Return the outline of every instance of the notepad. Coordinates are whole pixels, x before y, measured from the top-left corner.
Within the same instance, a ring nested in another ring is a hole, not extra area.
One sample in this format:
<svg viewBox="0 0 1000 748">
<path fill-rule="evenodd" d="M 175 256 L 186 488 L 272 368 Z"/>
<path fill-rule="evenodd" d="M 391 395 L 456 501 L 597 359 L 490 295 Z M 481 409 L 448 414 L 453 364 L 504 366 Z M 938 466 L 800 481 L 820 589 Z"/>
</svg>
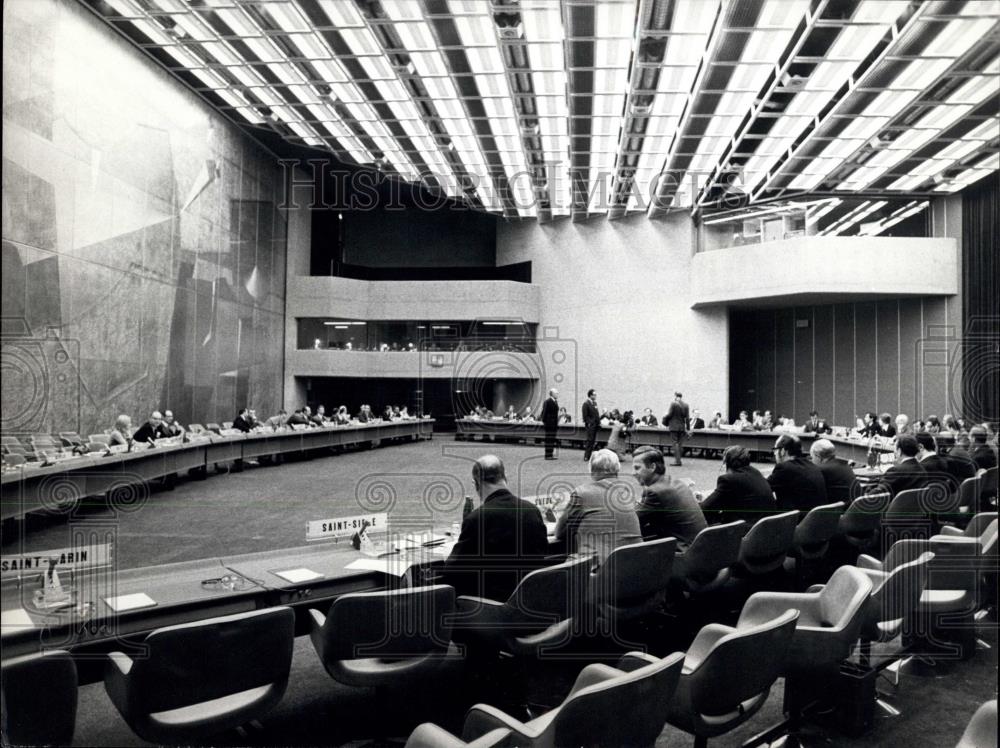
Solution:
<svg viewBox="0 0 1000 748">
<path fill-rule="evenodd" d="M 397 576 L 402 577 L 410 567 L 410 563 L 402 560 L 397 556 L 388 558 L 358 558 L 345 566 L 346 569 L 357 570 L 374 571 Z"/>
<path fill-rule="evenodd" d="M 296 568 L 294 569 L 279 571 L 270 572 L 282 578 L 291 583 L 298 583 L 310 581 L 323 578 L 323 574 L 318 573 L 306 568 Z"/>
<path fill-rule="evenodd" d="M 21 608 L 0 612 L 0 634 L 4 635 L 11 634 L 34 628 L 35 624 L 26 611 Z"/>
<path fill-rule="evenodd" d="M 156 606 L 157 602 L 144 593 L 135 593 L 111 598 L 104 598 L 104 602 L 115 612 L 120 612 Z"/>
</svg>

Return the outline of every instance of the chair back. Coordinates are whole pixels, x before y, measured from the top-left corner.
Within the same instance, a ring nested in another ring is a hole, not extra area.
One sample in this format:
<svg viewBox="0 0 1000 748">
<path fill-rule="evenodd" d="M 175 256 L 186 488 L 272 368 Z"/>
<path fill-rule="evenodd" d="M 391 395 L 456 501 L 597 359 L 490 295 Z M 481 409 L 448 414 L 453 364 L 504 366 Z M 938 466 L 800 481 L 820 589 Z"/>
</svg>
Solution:
<svg viewBox="0 0 1000 748">
<path fill-rule="evenodd" d="M 189 424 L 188 430 L 192 433 L 196 434 L 205 431 L 205 427 L 201 424 L 197 423 Z"/>
<path fill-rule="evenodd" d="M 739 556 L 739 563 L 752 574 L 763 574 L 776 570 L 782 566 L 787 553 L 792 547 L 799 515 L 798 511 L 790 511 L 762 518 L 752 527 L 742 539 Z"/>
<path fill-rule="evenodd" d="M 894 496 L 883 516 L 883 522 L 899 522 L 906 524 L 920 521 L 928 517 L 927 496 L 929 492 L 927 488 L 905 489 Z"/>
<path fill-rule="evenodd" d="M 511 595 L 505 605 L 516 612 L 515 618 L 531 618 L 564 620 L 572 617 L 579 612 L 589 593 L 590 572 L 593 562 L 589 556 L 564 562 L 553 566 L 535 570 L 525 576 Z"/>
<path fill-rule="evenodd" d="M 978 505 L 978 501 L 981 490 L 981 477 L 978 475 L 963 480 L 959 487 L 958 494 L 958 506 L 974 513 Z"/>
<path fill-rule="evenodd" d="M 965 529 L 964 534 L 967 537 L 974 537 L 979 538 L 987 529 L 991 522 L 998 519 L 998 512 L 981 512 L 972 517 Z"/>
<path fill-rule="evenodd" d="M 805 515 L 795 528 L 793 544 L 796 554 L 803 558 L 814 558 L 822 556 L 827 550 L 830 541 L 838 532 L 840 519 L 845 507 L 842 501 L 814 507 Z"/>
<path fill-rule="evenodd" d="M 553 739 L 551 744 L 558 746 L 652 746 L 663 729 L 667 715 L 664 708 L 673 695 L 680 678 L 684 660 L 683 654 L 679 652 L 631 672 L 623 673 L 577 690 L 576 686 L 564 703 L 558 709 L 558 713 L 550 724 Z M 587 665 L 578 677 L 577 683 L 591 682 L 610 670 L 606 665 Z"/>
<path fill-rule="evenodd" d="M 861 628 L 865 621 L 863 614 L 872 590 L 872 582 L 859 568 L 844 565 L 837 569 L 820 592 L 819 603 L 819 614 L 821 626 L 836 628 L 844 630 L 843 640 L 853 642 L 859 637 Z"/>
<path fill-rule="evenodd" d="M 874 537 L 881 523 L 881 518 L 892 499 L 887 491 L 879 491 L 866 494 L 854 499 L 841 517 L 840 524 L 840 532 L 846 535 L 860 537 Z"/>
<path fill-rule="evenodd" d="M 8 435 L 0 436 L 0 445 L 5 447 L 13 445 L 17 446 L 21 446 L 20 440 L 15 436 Z"/>
<path fill-rule="evenodd" d="M 737 630 L 720 638 L 688 676 L 691 680 L 691 702 L 694 709 L 702 715 L 718 716 L 740 711 L 744 703 L 767 692 L 784 669 L 799 614 L 797 609 L 789 609 L 777 617 L 754 626 Z"/>
<path fill-rule="evenodd" d="M 208 431 L 214 432 L 218 434 L 222 430 L 218 423 L 207 423 L 205 427 Z"/>
<path fill-rule="evenodd" d="M 982 704 L 973 715 L 965 729 L 956 748 L 983 748 L 987 746 L 996 746 L 998 730 L 998 702 L 996 698 Z"/>
<path fill-rule="evenodd" d="M 233 428 L 233 422 L 231 421 L 224 421 L 221 425 L 223 430 L 224 429 L 229 429 Z"/>
<path fill-rule="evenodd" d="M 413 657 L 446 651 L 451 639 L 451 621 L 455 606 L 455 589 L 448 585 L 434 585 L 422 587 L 367 593 L 352 593 L 340 596 L 330 606 L 323 632 L 323 657 L 324 661 L 369 658 Z"/>
<path fill-rule="evenodd" d="M 82 437 L 76 432 L 60 432 L 59 436 L 64 446 L 74 447 L 82 445 L 83 443 Z"/>
<path fill-rule="evenodd" d="M 617 604 L 643 600 L 666 590 L 669 583 L 676 547 L 676 538 L 669 537 L 620 547 L 611 552 L 591 578 L 591 591 L 595 600 L 604 600 Z"/>
<path fill-rule="evenodd" d="M 278 607 L 157 629 L 146 637 L 147 656 L 135 659 L 129 675 L 128 708 L 132 714 L 147 714 L 167 711 L 197 704 L 260 687 L 274 685 L 283 692 L 289 676 L 294 640 L 295 615 L 290 607 Z"/>
<path fill-rule="evenodd" d="M 89 443 L 95 444 L 94 443 L 103 445 L 107 446 L 110 442 L 110 437 L 106 434 L 91 434 L 88 438 Z"/>
<path fill-rule="evenodd" d="M 895 622 L 905 618 L 919 605 L 921 595 L 927 584 L 930 564 L 934 557 L 933 553 L 924 551 L 914 560 L 899 564 L 873 589 L 868 604 L 868 622 L 870 627 L 875 627 L 879 623 Z"/>
<path fill-rule="evenodd" d="M 742 539 L 747 531 L 747 524 L 743 519 L 725 524 L 710 526 L 700 531 L 688 547 L 674 558 L 672 574 L 675 578 L 691 580 L 698 584 L 704 584 L 714 579 L 720 570 L 727 568 L 738 560 Z"/>
<path fill-rule="evenodd" d="M 18 453 L 12 452 L 3 455 L 3 463 L 9 466 L 18 466 L 26 463 L 27 459 L 23 453 Z"/>
<path fill-rule="evenodd" d="M 73 739 L 78 698 L 78 680 L 76 667 L 69 653 L 59 650 L 50 651 L 14 658 L 3 663 L 0 673 L 0 690 L 2 705 L 0 712 L 0 733 L 3 737 L 3 745 L 70 745 Z"/>
</svg>

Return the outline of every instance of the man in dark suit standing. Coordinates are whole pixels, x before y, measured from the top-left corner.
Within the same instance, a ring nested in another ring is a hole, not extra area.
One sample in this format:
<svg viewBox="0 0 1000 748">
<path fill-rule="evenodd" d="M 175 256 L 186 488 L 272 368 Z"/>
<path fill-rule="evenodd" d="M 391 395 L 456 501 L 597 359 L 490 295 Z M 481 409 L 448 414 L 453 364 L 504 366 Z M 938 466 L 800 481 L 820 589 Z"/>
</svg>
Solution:
<svg viewBox="0 0 1000 748">
<path fill-rule="evenodd" d="M 836 449 L 833 443 L 826 439 L 816 439 L 809 450 L 814 464 L 818 467 L 824 478 L 828 502 L 842 501 L 848 504 L 854 499 L 853 490 L 856 480 L 856 476 L 852 468 L 843 460 L 836 456 Z"/>
<path fill-rule="evenodd" d="M 689 406 L 683 401 L 681 392 L 675 392 L 675 398 L 662 422 L 670 433 L 673 443 L 674 460 L 672 466 L 681 466 L 682 444 L 688 428 Z"/>
<path fill-rule="evenodd" d="M 813 508 L 827 502 L 826 486 L 823 476 L 818 467 L 811 462 L 807 456 L 803 455 L 801 442 L 797 436 L 785 433 L 777 439 L 773 449 L 777 465 L 768 477 L 768 481 L 775 495 L 778 510 L 782 512 L 793 510 L 807 512 Z"/>
<path fill-rule="evenodd" d="M 600 420 L 600 415 L 596 401 L 596 393 L 594 389 L 590 389 L 587 393 L 587 400 L 584 401 L 582 408 L 582 416 L 586 431 L 586 441 L 583 461 L 589 461 L 596 444 L 597 432 Z"/>
<path fill-rule="evenodd" d="M 467 515 L 463 522 L 459 538 L 444 565 L 442 582 L 454 586 L 459 594 L 472 595 L 505 602 L 524 575 L 544 565 L 548 544 L 545 525 L 539 509 L 534 505 L 517 497 L 508 490 L 503 462 L 497 456 L 483 455 L 473 464 L 473 481 L 482 504 Z"/>
<path fill-rule="evenodd" d="M 925 470 L 916 458 L 919 450 L 918 443 L 914 436 L 905 434 L 896 437 L 895 452 L 896 464 L 884 473 L 879 483 L 880 489 L 889 492 L 890 497 L 894 497 L 903 490 L 922 488 L 927 484 L 927 474 Z"/>
<path fill-rule="evenodd" d="M 558 391 L 554 388 L 549 390 L 549 395 L 543 404 L 540 419 L 543 423 L 545 434 L 545 460 L 555 460 L 554 451 L 556 443 L 559 416 Z"/>
</svg>

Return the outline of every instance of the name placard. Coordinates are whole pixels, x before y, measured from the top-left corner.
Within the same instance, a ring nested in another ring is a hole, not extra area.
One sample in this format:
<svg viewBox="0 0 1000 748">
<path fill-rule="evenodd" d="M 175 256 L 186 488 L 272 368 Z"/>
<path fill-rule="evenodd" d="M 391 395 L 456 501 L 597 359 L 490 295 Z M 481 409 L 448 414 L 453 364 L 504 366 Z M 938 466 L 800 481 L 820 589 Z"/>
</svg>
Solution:
<svg viewBox="0 0 1000 748">
<path fill-rule="evenodd" d="M 112 543 L 49 550 L 15 555 L 3 555 L 0 559 L 0 574 L 3 578 L 14 577 L 22 574 L 43 573 L 49 568 L 49 559 L 53 557 L 58 558 L 57 571 L 69 570 L 78 571 L 86 569 L 102 567 L 110 564 L 112 560 Z"/>
<path fill-rule="evenodd" d="M 388 528 L 388 513 L 383 513 L 370 514 L 317 520 L 307 522 L 306 541 L 351 537 L 367 523 L 369 532 L 384 533 Z"/>
<path fill-rule="evenodd" d="M 551 494 L 521 497 L 526 501 L 533 504 L 540 509 L 556 508 L 566 497 L 566 494 Z"/>
</svg>

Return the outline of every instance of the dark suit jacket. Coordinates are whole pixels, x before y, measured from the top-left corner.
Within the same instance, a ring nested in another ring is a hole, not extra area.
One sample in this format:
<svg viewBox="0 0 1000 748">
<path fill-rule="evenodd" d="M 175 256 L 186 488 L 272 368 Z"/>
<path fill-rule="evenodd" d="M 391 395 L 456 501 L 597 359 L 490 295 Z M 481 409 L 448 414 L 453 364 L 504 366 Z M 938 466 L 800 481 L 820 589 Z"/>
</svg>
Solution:
<svg viewBox="0 0 1000 748">
<path fill-rule="evenodd" d="M 836 458 L 831 461 L 817 465 L 824 479 L 828 502 L 844 501 L 848 505 L 853 498 L 852 489 L 856 480 L 856 476 L 852 468 L 843 460 Z"/>
<path fill-rule="evenodd" d="M 637 507 L 637 512 L 643 539 L 652 539 L 676 537 L 680 545 L 689 545 L 701 530 L 708 525 L 700 507 L 688 485 L 664 474 L 655 483 L 644 487 L 641 501 Z"/>
<path fill-rule="evenodd" d="M 919 462 L 927 474 L 927 483 L 935 482 L 945 484 L 949 493 L 957 490 L 957 483 L 948 469 L 947 461 L 943 456 L 936 453 L 932 453 Z"/>
<path fill-rule="evenodd" d="M 664 417 L 662 423 L 669 431 L 686 431 L 689 414 L 689 408 L 687 404 L 680 400 L 675 400 L 670 406 L 667 413 Z"/>
<path fill-rule="evenodd" d="M 803 428 L 804 433 L 831 434 L 833 429 L 825 419 L 818 419 L 814 425 L 811 420 L 807 421 Z"/>
<path fill-rule="evenodd" d="M 479 596 L 499 601 L 507 600 L 524 574 L 544 565 L 544 559 L 549 551 L 545 525 L 540 512 L 536 506 L 513 495 L 509 490 L 499 489 L 486 498 L 482 505 L 470 512 L 463 521 L 460 536 L 444 566 L 444 583 L 453 585 L 459 594 Z"/>
<path fill-rule="evenodd" d="M 995 450 L 987 445 L 978 445 L 972 447 L 971 456 L 979 468 L 988 469 L 993 467 L 997 467 L 997 456 Z"/>
<path fill-rule="evenodd" d="M 947 468 L 952 476 L 960 483 L 964 480 L 975 476 L 979 467 L 968 452 L 962 447 L 956 446 L 951 449 L 945 457 Z"/>
<path fill-rule="evenodd" d="M 241 416 L 237 416 L 233 422 L 233 428 L 239 430 L 243 432 L 248 432 L 252 430 L 252 426 L 247 418 Z"/>
<path fill-rule="evenodd" d="M 597 407 L 589 398 L 584 401 L 582 408 L 582 416 L 584 424 L 589 427 L 595 427 L 599 425 L 600 415 Z"/>
<path fill-rule="evenodd" d="M 151 422 L 147 421 L 132 435 L 133 441 L 140 443 L 145 443 L 150 440 L 154 440 L 167 437 L 167 435 L 162 427 L 162 423 L 154 427 Z"/>
<path fill-rule="evenodd" d="M 741 470 L 727 473 L 718 476 L 716 489 L 702 502 L 701 508 L 709 524 L 722 524 L 743 519 L 750 526 L 763 517 L 775 513 L 777 506 L 769 483 L 756 468 L 749 466 Z"/>
<path fill-rule="evenodd" d="M 546 428 L 550 430 L 556 430 L 559 418 L 559 407 L 557 401 L 548 396 L 543 403 L 540 419 Z"/>
<path fill-rule="evenodd" d="M 690 426 L 691 430 L 704 429 L 705 427 L 705 421 L 700 417 L 692 420 Z"/>
<path fill-rule="evenodd" d="M 767 479 L 775 495 L 778 510 L 782 512 L 794 510 L 806 512 L 815 507 L 827 503 L 826 485 L 823 475 L 817 466 L 804 456 L 778 463 Z"/>
<path fill-rule="evenodd" d="M 893 498 L 901 491 L 910 489 L 923 488 L 926 484 L 927 475 L 925 470 L 915 458 L 908 458 L 893 466 L 886 471 L 879 483 L 881 490 L 887 490 Z"/>
</svg>

